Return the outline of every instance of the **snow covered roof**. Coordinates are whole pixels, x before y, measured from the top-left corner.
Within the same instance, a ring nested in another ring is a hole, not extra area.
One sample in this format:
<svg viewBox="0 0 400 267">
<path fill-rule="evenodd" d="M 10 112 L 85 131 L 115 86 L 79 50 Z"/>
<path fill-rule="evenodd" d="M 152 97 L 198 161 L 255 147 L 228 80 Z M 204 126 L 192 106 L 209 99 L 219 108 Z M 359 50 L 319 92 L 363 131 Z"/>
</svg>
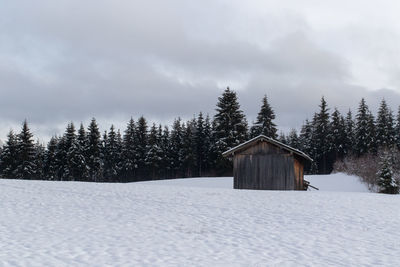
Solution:
<svg viewBox="0 0 400 267">
<path fill-rule="evenodd" d="M 268 137 L 264 135 L 260 135 L 243 143 L 224 152 L 221 154 L 225 157 L 232 155 L 237 151 L 250 146 L 259 141 L 263 141 L 271 143 L 283 149 L 293 153 L 307 160 L 312 161 L 313 161 L 311 157 L 308 156 L 308 155 L 301 151 L 291 147 L 276 140 L 272 138 Z"/>
</svg>

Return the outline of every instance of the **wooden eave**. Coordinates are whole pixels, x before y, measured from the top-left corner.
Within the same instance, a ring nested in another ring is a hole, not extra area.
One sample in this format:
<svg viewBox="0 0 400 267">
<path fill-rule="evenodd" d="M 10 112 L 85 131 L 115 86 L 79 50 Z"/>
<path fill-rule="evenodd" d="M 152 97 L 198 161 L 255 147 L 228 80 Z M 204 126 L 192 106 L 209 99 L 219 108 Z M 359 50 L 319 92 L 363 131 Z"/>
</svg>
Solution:
<svg viewBox="0 0 400 267">
<path fill-rule="evenodd" d="M 240 151 L 252 146 L 257 143 L 260 142 L 267 142 L 277 146 L 282 149 L 301 157 L 309 161 L 313 161 L 311 157 L 308 156 L 308 155 L 301 151 L 291 147 L 276 140 L 271 138 L 264 135 L 260 135 L 243 143 L 224 152 L 221 154 L 225 157 L 233 156 L 236 152 Z"/>
</svg>

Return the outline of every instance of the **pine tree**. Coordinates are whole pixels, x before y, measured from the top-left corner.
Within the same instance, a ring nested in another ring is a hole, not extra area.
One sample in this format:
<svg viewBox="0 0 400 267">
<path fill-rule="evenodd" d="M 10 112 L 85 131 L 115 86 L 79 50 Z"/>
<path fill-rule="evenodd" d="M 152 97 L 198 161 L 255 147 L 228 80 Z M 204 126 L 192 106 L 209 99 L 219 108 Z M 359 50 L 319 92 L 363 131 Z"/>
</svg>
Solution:
<svg viewBox="0 0 400 267">
<path fill-rule="evenodd" d="M 251 128 L 251 137 L 255 137 L 261 134 L 271 138 L 276 139 L 277 137 L 277 130 L 276 125 L 273 121 L 275 118 L 275 114 L 268 102 L 267 96 L 266 95 L 263 97 L 261 109 L 258 114 L 257 119 L 255 123 Z"/>
<path fill-rule="evenodd" d="M 311 158 L 315 158 L 315 150 L 313 144 L 313 126 L 311 122 L 307 119 L 306 119 L 301 129 L 299 137 L 299 149 L 303 152 L 310 156 Z M 313 174 L 317 172 L 317 167 L 315 163 L 315 161 L 314 161 L 310 163 L 307 162 L 305 166 L 305 173 L 308 173 Z"/>
<path fill-rule="evenodd" d="M 216 144 L 215 145 L 215 153 L 217 154 L 216 167 L 219 173 L 222 174 L 230 173 L 232 169 L 231 162 L 227 159 L 222 157 L 223 152 L 247 140 L 248 127 L 247 122 L 242 110 L 240 110 L 240 106 L 238 102 L 236 93 L 232 91 L 228 87 L 218 99 L 216 111 L 214 118 L 215 128 L 214 127 Z"/>
<path fill-rule="evenodd" d="M 55 180 L 57 177 L 57 169 L 56 154 L 58 143 L 58 138 L 54 135 L 50 140 L 47 145 L 47 150 L 45 151 L 44 168 L 44 176 L 49 180 Z"/>
<path fill-rule="evenodd" d="M 173 156 L 174 152 L 172 149 L 172 142 L 169 129 L 168 126 L 165 126 L 162 132 L 160 146 L 161 144 L 162 155 L 161 168 L 162 172 L 161 174 L 163 179 L 172 177 L 172 173 L 173 167 L 172 163 L 173 161 L 172 154 Z M 162 130 L 161 129 L 160 130 L 161 124 L 158 131 Z"/>
<path fill-rule="evenodd" d="M 171 151 L 174 152 L 170 154 L 171 160 L 171 169 L 175 178 L 183 175 L 182 171 L 184 158 L 183 149 L 183 137 L 184 133 L 180 117 L 174 121 L 172 128 L 170 139 L 171 145 Z"/>
<path fill-rule="evenodd" d="M 88 128 L 87 151 L 88 158 L 87 164 L 89 168 L 89 176 L 90 180 L 95 182 L 102 181 L 102 164 L 101 157 L 102 159 L 101 150 L 101 138 L 98 126 L 95 119 L 93 118 Z"/>
<path fill-rule="evenodd" d="M 204 124 L 204 143 L 203 141 L 204 149 L 203 148 L 204 152 L 205 153 L 202 160 L 203 162 L 202 171 L 200 176 L 203 176 L 204 174 L 208 175 L 212 174 L 209 172 L 213 169 L 215 169 L 214 165 L 215 159 L 215 154 L 213 151 L 213 143 L 214 145 L 215 141 L 213 138 L 213 130 L 210 118 L 208 114 L 207 115 Z"/>
<path fill-rule="evenodd" d="M 279 134 L 278 138 L 277 138 L 279 142 L 283 143 L 284 144 L 288 145 L 289 143 L 288 139 L 283 131 L 282 130 Z"/>
<path fill-rule="evenodd" d="M 147 176 L 147 172 L 145 162 L 146 155 L 147 151 L 146 151 L 148 139 L 148 130 L 147 123 L 146 119 L 142 116 L 138 119 L 136 131 L 136 139 L 135 137 L 136 145 L 135 143 L 136 148 L 137 170 L 138 177 L 141 181 L 142 180 Z"/>
<path fill-rule="evenodd" d="M 319 113 L 315 114 L 313 121 L 313 143 L 315 147 L 315 154 L 314 159 L 317 165 L 319 174 L 327 174 L 331 172 L 333 167 L 333 163 L 329 157 L 330 151 L 329 137 L 330 129 L 330 120 L 329 109 L 326 102 L 322 96 L 321 100 L 321 104 L 319 105 L 320 109 Z"/>
<path fill-rule="evenodd" d="M 375 135 L 373 127 L 373 117 L 363 97 L 360 103 L 357 114 L 356 118 L 355 139 L 355 151 L 358 156 L 363 155 L 373 150 L 374 135 Z"/>
<path fill-rule="evenodd" d="M 195 152 L 197 170 L 196 173 L 200 176 L 207 172 L 210 166 L 210 160 L 211 138 L 211 127 L 210 122 L 208 114 L 206 120 L 204 120 L 202 112 L 200 112 L 197 119 L 196 124 L 196 130 L 194 134 Z"/>
<path fill-rule="evenodd" d="M 374 117 L 372 113 L 370 112 L 369 111 L 368 118 L 368 132 L 370 137 L 369 150 L 370 153 L 376 154 L 378 150 L 378 148 L 376 140 L 377 140 L 376 136 L 376 126 Z"/>
<path fill-rule="evenodd" d="M 184 176 L 187 177 L 191 177 L 193 176 L 193 172 L 196 167 L 196 149 L 194 137 L 193 131 L 194 132 L 196 128 L 195 121 L 188 121 L 184 127 L 183 128 L 182 150 L 183 157 L 182 161 L 182 165 L 184 172 Z"/>
<path fill-rule="evenodd" d="M 104 150 L 104 173 L 105 181 L 110 182 L 114 182 L 118 181 L 118 177 L 120 173 L 121 152 L 122 148 L 121 138 L 119 133 L 115 131 L 114 125 L 111 125 L 110 130 L 106 138 L 103 138 L 103 142 L 105 139 Z"/>
<path fill-rule="evenodd" d="M 122 157 L 123 161 L 122 166 L 122 172 L 124 177 L 124 181 L 133 181 L 136 171 L 137 167 L 136 156 L 136 127 L 133 118 L 131 118 L 124 133 L 123 140 Z"/>
<path fill-rule="evenodd" d="M 22 129 L 17 139 L 17 163 L 16 174 L 17 178 L 27 179 L 31 179 L 35 178 L 36 173 L 35 156 L 35 148 L 33 140 L 33 134 L 31 133 L 26 120 L 25 120 L 23 124 Z"/>
<path fill-rule="evenodd" d="M 163 152 L 161 146 L 161 139 L 162 131 L 160 131 L 161 127 L 157 128 L 157 127 L 153 122 L 152 128 L 151 126 L 149 137 L 148 136 L 147 151 L 145 161 L 145 163 L 148 168 L 151 179 L 157 179 L 159 174 L 162 163 Z"/>
<path fill-rule="evenodd" d="M 63 175 L 62 180 L 68 180 L 66 181 L 74 180 L 74 177 L 76 165 L 76 152 L 77 154 L 76 147 L 76 142 L 77 142 L 76 138 L 75 127 L 73 123 L 72 122 L 67 125 L 66 131 L 64 135 L 64 145 L 63 149 L 65 150 L 65 161 Z"/>
<path fill-rule="evenodd" d="M 328 138 L 330 146 L 328 150 L 332 152 L 333 161 L 337 160 L 338 159 L 343 159 L 346 153 L 345 147 L 346 139 L 346 128 L 345 121 L 343 117 L 340 113 L 336 107 L 334 111 L 331 116 L 330 133 Z"/>
<path fill-rule="evenodd" d="M 398 108 L 397 119 L 396 117 L 395 133 L 395 141 L 398 149 L 400 149 L 400 105 Z"/>
<path fill-rule="evenodd" d="M 45 179 L 44 171 L 45 161 L 45 149 L 44 145 L 39 142 L 39 140 L 37 140 L 37 141 L 34 148 L 35 150 L 35 159 L 34 163 L 36 168 L 35 171 L 35 178 L 37 179 L 41 179 L 41 180 Z"/>
<path fill-rule="evenodd" d="M 392 163 L 392 159 L 386 150 L 381 158 L 380 167 L 380 168 L 377 174 L 378 176 L 378 185 L 380 189 L 380 193 L 394 194 L 398 194 L 399 192 L 399 185 L 397 181 L 395 180 L 394 176 Z"/>
<path fill-rule="evenodd" d="M 376 144 L 378 148 L 382 147 L 386 147 L 387 148 L 393 146 L 395 143 L 395 137 L 394 120 L 392 111 L 389 109 L 384 99 L 382 99 L 378 113 L 378 115 L 376 121 Z"/>
<path fill-rule="evenodd" d="M 88 144 L 88 137 L 86 133 L 85 128 L 81 122 L 78 132 L 76 146 L 76 153 L 75 164 L 76 162 L 75 169 L 75 176 L 76 180 L 85 181 L 89 181 L 89 175 L 88 156 L 87 152 Z"/>
<path fill-rule="evenodd" d="M 287 138 L 288 145 L 293 148 L 298 149 L 299 149 L 300 145 L 299 137 L 298 137 L 296 129 L 291 129 Z"/>
<path fill-rule="evenodd" d="M 355 135 L 355 124 L 353 119 L 351 110 L 349 110 L 346 116 L 345 123 L 345 133 L 344 150 L 344 154 L 346 155 L 350 155 L 354 153 Z"/>
<path fill-rule="evenodd" d="M 0 173 L 3 178 L 16 178 L 17 158 L 18 154 L 17 153 L 17 137 L 11 129 L 7 136 L 7 140 L 2 150 L 0 158 Z"/>
</svg>

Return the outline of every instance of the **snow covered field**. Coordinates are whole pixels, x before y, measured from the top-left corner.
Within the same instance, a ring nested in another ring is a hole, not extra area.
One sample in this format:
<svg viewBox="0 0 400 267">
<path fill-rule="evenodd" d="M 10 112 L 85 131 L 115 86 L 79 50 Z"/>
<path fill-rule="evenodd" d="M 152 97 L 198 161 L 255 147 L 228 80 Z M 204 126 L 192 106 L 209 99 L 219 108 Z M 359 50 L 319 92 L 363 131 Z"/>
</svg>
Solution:
<svg viewBox="0 0 400 267">
<path fill-rule="evenodd" d="M 364 191 L 365 187 L 357 182 L 357 178 L 338 174 L 327 176 L 310 176 L 305 178 L 322 190 L 302 192 L 231 190 L 232 178 L 206 178 L 158 181 L 126 184 L 105 184 L 64 182 L 0 180 L 0 266 L 274 266 L 344 266 L 377 265 L 400 266 L 400 196 L 355 192 L 332 192 L 335 188 L 344 191 Z M 344 188 L 338 188 L 334 179 L 343 179 Z"/>
</svg>

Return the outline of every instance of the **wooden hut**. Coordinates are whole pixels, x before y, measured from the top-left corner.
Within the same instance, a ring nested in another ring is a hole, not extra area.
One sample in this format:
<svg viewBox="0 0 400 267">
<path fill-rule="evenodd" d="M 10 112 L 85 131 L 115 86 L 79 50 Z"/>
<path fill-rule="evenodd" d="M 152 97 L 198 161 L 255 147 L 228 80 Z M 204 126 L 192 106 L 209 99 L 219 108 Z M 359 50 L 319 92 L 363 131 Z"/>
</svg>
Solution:
<svg viewBox="0 0 400 267">
<path fill-rule="evenodd" d="M 312 161 L 311 157 L 300 151 L 264 135 L 260 135 L 223 153 L 223 157 L 233 157 L 233 161 L 234 189 L 252 189 L 275 190 L 304 190 L 304 166 L 307 161 Z"/>
</svg>

